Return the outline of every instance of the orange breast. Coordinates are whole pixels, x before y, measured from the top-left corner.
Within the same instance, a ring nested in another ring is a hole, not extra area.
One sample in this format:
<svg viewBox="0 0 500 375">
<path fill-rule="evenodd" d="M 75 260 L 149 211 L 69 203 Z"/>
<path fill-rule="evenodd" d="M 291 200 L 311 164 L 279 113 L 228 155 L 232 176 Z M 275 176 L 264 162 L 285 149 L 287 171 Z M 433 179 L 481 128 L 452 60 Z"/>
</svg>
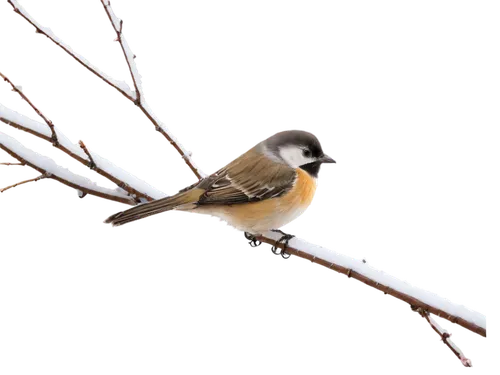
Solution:
<svg viewBox="0 0 500 375">
<path fill-rule="evenodd" d="M 288 199 L 294 203 L 299 205 L 303 207 L 303 209 L 307 208 L 311 203 L 315 194 L 316 188 L 316 180 L 310 176 L 307 172 L 297 167 L 297 179 L 294 188 L 283 199 Z"/>
</svg>

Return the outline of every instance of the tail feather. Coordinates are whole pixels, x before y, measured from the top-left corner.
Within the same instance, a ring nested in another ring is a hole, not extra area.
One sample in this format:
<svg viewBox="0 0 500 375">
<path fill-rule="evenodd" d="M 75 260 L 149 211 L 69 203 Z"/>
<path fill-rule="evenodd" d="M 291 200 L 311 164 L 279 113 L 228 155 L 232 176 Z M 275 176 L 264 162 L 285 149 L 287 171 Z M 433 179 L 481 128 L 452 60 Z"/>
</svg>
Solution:
<svg viewBox="0 0 500 375">
<path fill-rule="evenodd" d="M 205 191 L 201 189 L 193 189 L 188 191 L 180 193 L 171 197 L 164 198 L 154 201 L 139 205 L 125 211 L 119 212 L 107 218 L 104 222 L 114 226 L 118 226 L 154 215 L 160 213 L 171 210 L 184 205 L 196 203 L 199 199 L 200 195 Z"/>
</svg>

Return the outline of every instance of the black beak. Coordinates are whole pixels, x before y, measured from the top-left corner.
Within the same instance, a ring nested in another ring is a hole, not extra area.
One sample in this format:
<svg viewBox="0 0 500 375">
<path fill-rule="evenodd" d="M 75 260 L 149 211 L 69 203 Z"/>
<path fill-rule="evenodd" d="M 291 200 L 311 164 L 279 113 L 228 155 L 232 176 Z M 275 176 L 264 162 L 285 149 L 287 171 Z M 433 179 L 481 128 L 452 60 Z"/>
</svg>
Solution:
<svg viewBox="0 0 500 375">
<path fill-rule="evenodd" d="M 319 162 L 324 163 L 336 163 L 336 161 L 332 159 L 332 158 L 325 154 L 326 155 L 324 155 L 318 159 Z"/>
</svg>

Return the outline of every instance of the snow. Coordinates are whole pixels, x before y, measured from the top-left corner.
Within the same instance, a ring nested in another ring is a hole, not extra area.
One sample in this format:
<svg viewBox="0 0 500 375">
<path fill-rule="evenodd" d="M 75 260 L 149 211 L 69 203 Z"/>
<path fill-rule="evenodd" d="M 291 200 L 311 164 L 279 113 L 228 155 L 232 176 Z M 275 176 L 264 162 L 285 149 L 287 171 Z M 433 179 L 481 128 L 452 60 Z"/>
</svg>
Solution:
<svg viewBox="0 0 500 375">
<path fill-rule="evenodd" d="M 104 5 L 107 9 L 109 15 L 111 19 L 111 21 L 115 30 L 120 30 L 120 25 L 121 21 L 114 13 L 114 12 L 111 7 L 110 1 L 106 1 Z"/>
<path fill-rule="evenodd" d="M 46 28 L 41 25 L 19 4 L 17 0 L 11 0 L 13 6 L 18 9 L 21 14 L 31 23 L 37 28 L 47 35 L 51 39 L 72 55 L 83 64 L 103 77 L 109 82 L 113 85 L 117 87 L 129 96 L 135 99 L 135 93 L 131 89 L 127 83 L 123 81 L 116 80 L 105 73 L 101 71 L 82 56 L 77 53 L 73 51 L 71 47 L 65 43 L 54 34 L 50 28 Z"/>
<path fill-rule="evenodd" d="M 0 132 L 0 145 L 1 145 L 11 150 L 28 162 L 42 169 L 51 174 L 88 190 L 94 191 L 112 196 L 128 199 L 128 194 L 100 186 L 88 179 L 82 176 L 76 174 L 58 165 L 51 159 L 41 155 L 25 147 L 12 137 Z"/>
<path fill-rule="evenodd" d="M 428 291 L 413 286 L 397 278 L 372 267 L 362 261 L 350 257 L 336 252 L 332 250 L 309 243 L 304 240 L 295 237 L 289 243 L 290 246 L 313 256 L 357 272 L 381 284 L 413 297 L 427 304 L 443 311 L 453 316 L 460 317 L 475 324 L 480 327 L 486 329 L 486 317 L 478 312 L 473 311 L 462 305 L 455 304 L 448 300 Z M 263 235 L 277 241 L 282 237 L 281 233 L 267 232 Z"/>
</svg>

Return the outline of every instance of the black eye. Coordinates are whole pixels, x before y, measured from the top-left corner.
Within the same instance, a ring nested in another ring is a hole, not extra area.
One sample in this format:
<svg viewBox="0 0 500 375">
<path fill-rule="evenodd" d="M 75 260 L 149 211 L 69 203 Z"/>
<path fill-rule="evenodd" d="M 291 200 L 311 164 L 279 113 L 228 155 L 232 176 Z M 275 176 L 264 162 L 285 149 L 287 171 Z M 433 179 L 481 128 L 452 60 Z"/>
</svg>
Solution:
<svg viewBox="0 0 500 375">
<path fill-rule="evenodd" d="M 304 149 L 303 152 L 303 156 L 308 157 L 306 158 L 310 158 L 312 156 L 312 152 L 308 149 Z"/>
</svg>

